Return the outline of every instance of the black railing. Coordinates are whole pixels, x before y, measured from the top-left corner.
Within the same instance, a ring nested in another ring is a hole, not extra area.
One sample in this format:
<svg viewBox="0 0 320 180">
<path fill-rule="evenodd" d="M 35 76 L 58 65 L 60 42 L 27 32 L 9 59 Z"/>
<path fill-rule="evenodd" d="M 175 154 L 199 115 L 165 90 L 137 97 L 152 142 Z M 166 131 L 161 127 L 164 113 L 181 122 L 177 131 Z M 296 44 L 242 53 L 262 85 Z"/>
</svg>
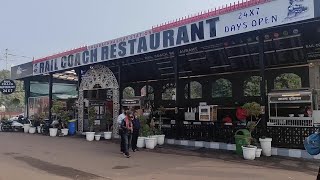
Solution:
<svg viewBox="0 0 320 180">
<path fill-rule="evenodd" d="M 225 126 L 221 124 L 209 125 L 191 125 L 171 125 L 171 128 L 162 128 L 163 133 L 166 135 L 166 138 L 173 139 L 201 141 L 214 142 L 235 143 L 234 135 L 237 130 L 246 128 L 242 126 Z M 272 147 L 290 148 L 304 149 L 303 142 L 307 136 L 315 132 L 317 128 L 303 127 L 267 127 L 267 131 L 264 136 L 272 138 Z M 252 134 L 253 137 L 258 140 L 258 138 L 263 136 L 261 128 L 257 128 Z"/>
</svg>

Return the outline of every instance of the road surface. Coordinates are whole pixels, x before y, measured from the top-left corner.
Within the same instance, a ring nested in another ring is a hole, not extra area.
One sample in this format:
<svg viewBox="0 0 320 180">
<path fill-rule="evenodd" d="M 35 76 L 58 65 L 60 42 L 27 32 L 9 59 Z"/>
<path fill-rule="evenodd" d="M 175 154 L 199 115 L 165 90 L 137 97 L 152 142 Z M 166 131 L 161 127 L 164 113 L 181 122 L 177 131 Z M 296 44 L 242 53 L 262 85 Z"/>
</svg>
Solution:
<svg viewBox="0 0 320 180">
<path fill-rule="evenodd" d="M 180 180 L 191 180 L 195 179 L 208 180 L 245 180 L 249 179 L 256 180 L 286 180 L 312 180 L 316 179 L 317 167 L 318 162 L 295 159 L 288 159 L 275 157 L 267 158 L 263 158 L 253 161 L 246 161 L 232 153 L 216 151 L 181 149 L 169 146 L 150 151 L 144 150 L 138 152 L 132 153 L 132 157 L 128 159 L 122 156 L 119 152 L 119 145 L 111 141 L 87 142 L 85 138 L 71 137 L 52 137 L 19 133 L 10 133 L 0 132 L 0 180 L 19 180 L 24 179 L 31 180 L 68 180 L 72 179 L 85 180 L 93 179 L 132 180 Z"/>
</svg>

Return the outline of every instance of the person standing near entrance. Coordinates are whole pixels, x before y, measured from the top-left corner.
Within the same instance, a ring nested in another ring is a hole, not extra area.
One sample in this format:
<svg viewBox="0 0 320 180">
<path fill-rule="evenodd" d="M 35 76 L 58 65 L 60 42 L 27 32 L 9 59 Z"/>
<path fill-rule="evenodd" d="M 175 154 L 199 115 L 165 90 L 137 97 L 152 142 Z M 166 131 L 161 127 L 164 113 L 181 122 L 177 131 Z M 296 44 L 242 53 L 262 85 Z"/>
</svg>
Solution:
<svg viewBox="0 0 320 180">
<path fill-rule="evenodd" d="M 132 140 L 132 144 L 131 142 L 133 152 L 137 151 L 138 150 L 137 147 L 137 140 L 139 135 L 140 127 L 140 122 L 138 118 L 137 112 L 135 112 L 133 122 L 132 121 L 133 125 L 133 129 Z"/>
<path fill-rule="evenodd" d="M 121 126 L 122 122 L 125 120 L 126 116 L 126 110 L 124 109 L 122 109 L 122 113 L 118 116 L 117 120 L 118 126 L 118 131 L 120 138 L 120 149 L 121 153 L 125 153 L 124 142 L 124 138 Z"/>
<path fill-rule="evenodd" d="M 134 117 L 133 113 L 129 112 L 127 112 L 127 114 L 126 118 L 122 121 L 121 126 L 123 136 L 124 144 L 124 152 L 126 157 L 129 158 L 130 156 L 129 151 L 132 139 L 133 126 L 132 122 L 134 118 Z"/>
</svg>

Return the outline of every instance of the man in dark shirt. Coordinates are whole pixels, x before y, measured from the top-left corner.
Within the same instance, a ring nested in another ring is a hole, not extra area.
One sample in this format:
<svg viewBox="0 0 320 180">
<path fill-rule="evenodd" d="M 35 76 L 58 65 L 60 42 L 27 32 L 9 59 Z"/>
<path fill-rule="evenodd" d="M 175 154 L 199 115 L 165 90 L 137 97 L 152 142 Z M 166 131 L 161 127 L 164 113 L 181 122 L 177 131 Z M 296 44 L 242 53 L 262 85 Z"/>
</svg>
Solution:
<svg viewBox="0 0 320 180">
<path fill-rule="evenodd" d="M 135 113 L 133 121 L 133 129 L 132 140 L 132 144 L 131 142 L 133 152 L 137 151 L 138 150 L 137 147 L 137 141 L 139 134 L 140 126 L 140 122 L 138 118 L 137 113 Z"/>
<path fill-rule="evenodd" d="M 133 126 L 132 121 L 134 118 L 133 114 L 129 112 L 124 120 L 122 121 L 121 126 L 122 131 L 124 140 L 124 152 L 126 157 L 128 158 L 130 157 L 129 152 L 129 150 L 132 139 Z"/>
</svg>

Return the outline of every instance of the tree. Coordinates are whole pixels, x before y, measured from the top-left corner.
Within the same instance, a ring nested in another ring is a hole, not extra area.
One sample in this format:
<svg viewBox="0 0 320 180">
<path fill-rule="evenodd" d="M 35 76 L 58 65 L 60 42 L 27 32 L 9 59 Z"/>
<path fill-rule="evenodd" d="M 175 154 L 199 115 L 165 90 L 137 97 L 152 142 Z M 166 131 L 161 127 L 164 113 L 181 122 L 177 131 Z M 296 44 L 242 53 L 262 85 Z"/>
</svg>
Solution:
<svg viewBox="0 0 320 180">
<path fill-rule="evenodd" d="M 247 96 L 260 96 L 260 83 L 262 80 L 263 79 L 259 76 L 251 76 L 251 77 L 247 79 L 244 83 L 244 95 Z"/>
<path fill-rule="evenodd" d="M 197 99 L 202 98 L 202 87 L 201 83 L 200 83 L 196 81 L 191 81 L 190 84 L 190 99 Z M 186 100 L 188 98 L 188 94 L 189 88 L 188 89 L 189 84 L 189 82 L 185 87 L 185 96 Z"/>
<path fill-rule="evenodd" d="M 133 88 L 131 87 L 126 87 L 125 89 L 124 87 L 123 94 L 123 98 L 127 99 L 125 98 L 131 98 L 135 96 L 135 93 Z"/>
<path fill-rule="evenodd" d="M 6 107 L 6 111 L 24 111 L 25 104 L 24 106 L 25 97 L 23 85 L 23 82 L 21 81 L 15 81 L 16 85 L 16 91 L 13 93 L 9 95 L 5 95 L 0 93 L 0 105 L 4 105 Z M 0 73 L 0 80 L 9 79 L 10 77 L 10 71 L 6 70 L 1 70 Z"/>
<path fill-rule="evenodd" d="M 293 73 L 286 73 L 282 74 L 277 77 L 276 78 L 274 82 L 275 89 L 298 89 L 302 87 L 301 82 L 301 78 L 297 75 Z"/>
<path fill-rule="evenodd" d="M 166 88 L 162 94 L 162 100 L 175 100 L 176 98 L 176 88 L 170 87 L 168 88 Z"/>
<path fill-rule="evenodd" d="M 213 84 L 212 96 L 213 98 L 226 97 L 232 97 L 232 84 L 229 80 L 225 79 L 220 79 L 216 80 Z"/>
</svg>

